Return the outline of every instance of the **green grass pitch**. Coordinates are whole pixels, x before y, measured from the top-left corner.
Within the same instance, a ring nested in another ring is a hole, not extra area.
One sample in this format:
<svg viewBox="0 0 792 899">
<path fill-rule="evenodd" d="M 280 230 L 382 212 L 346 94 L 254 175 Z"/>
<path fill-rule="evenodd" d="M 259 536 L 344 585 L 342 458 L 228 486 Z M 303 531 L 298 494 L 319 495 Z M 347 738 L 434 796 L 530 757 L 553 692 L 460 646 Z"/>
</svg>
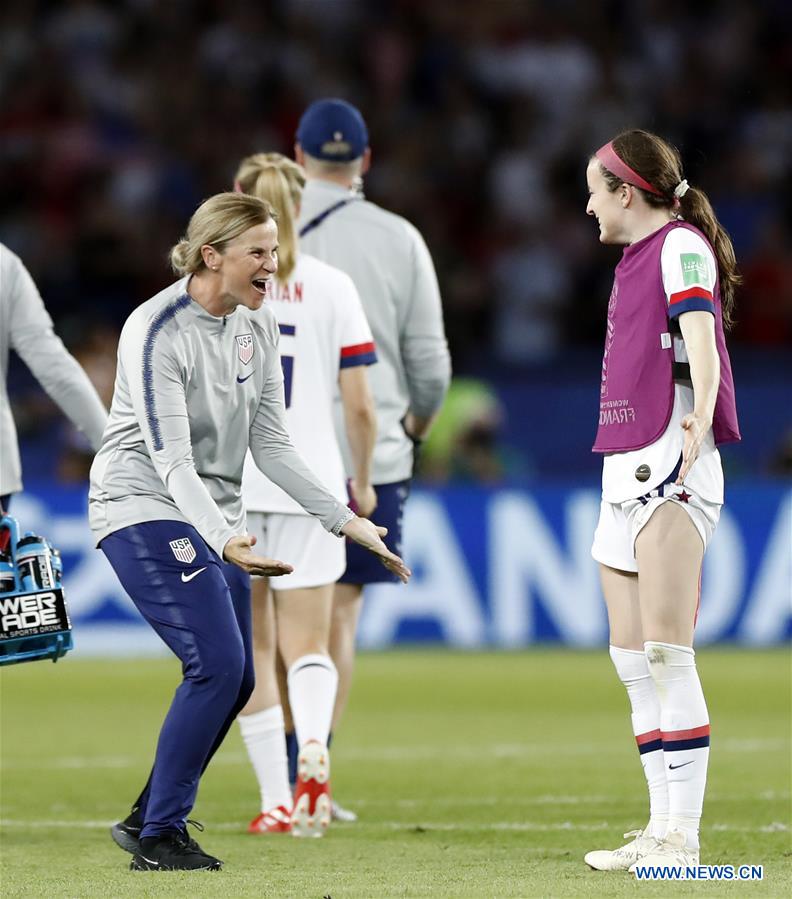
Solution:
<svg viewBox="0 0 792 899">
<path fill-rule="evenodd" d="M 333 782 L 338 798 L 361 814 L 357 825 L 333 825 L 324 839 L 307 841 L 286 836 L 253 837 L 244 828 L 258 810 L 255 782 L 235 726 L 205 777 L 193 815 L 207 826 L 200 842 L 227 863 L 222 873 L 132 873 L 128 857 L 111 842 L 107 827 L 124 814 L 147 774 L 158 726 L 178 677 L 177 663 L 164 660 L 83 661 L 75 658 L 13 666 L 0 673 L 2 708 L 0 841 L 3 896 L 70 897 L 369 897 L 792 896 L 792 847 L 790 843 L 790 662 L 788 650 L 748 651 L 705 647 L 697 655 L 713 725 L 709 791 L 704 811 L 702 863 L 764 864 L 764 882 L 637 883 L 628 874 L 591 872 L 581 860 L 587 849 L 620 846 L 622 833 L 646 823 L 645 787 L 629 725 L 627 702 L 606 654 L 539 649 L 522 653 L 458 653 L 420 650 L 361 655 L 350 710 L 333 752 Z"/>
</svg>

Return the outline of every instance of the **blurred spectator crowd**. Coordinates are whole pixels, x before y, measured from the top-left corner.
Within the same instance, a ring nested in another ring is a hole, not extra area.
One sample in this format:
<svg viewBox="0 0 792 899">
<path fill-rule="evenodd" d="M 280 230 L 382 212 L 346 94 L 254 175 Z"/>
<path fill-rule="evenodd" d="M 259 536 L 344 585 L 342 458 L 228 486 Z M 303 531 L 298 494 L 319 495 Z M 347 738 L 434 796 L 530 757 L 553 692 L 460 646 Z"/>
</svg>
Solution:
<svg viewBox="0 0 792 899">
<path fill-rule="evenodd" d="M 590 153 L 623 127 L 644 127 L 666 136 L 682 149 L 688 181 L 707 190 L 735 245 L 745 281 L 739 302 L 734 342 L 779 346 L 792 344 L 792 16 L 788 0 L 602 0 L 30 0 L 7 0 L 0 14 L 0 239 L 21 255 L 36 279 L 62 336 L 89 354 L 114 350 L 114 336 L 131 309 L 170 282 L 166 255 L 202 198 L 229 187 L 238 159 L 257 150 L 291 151 L 296 125 L 304 106 L 317 96 L 338 95 L 358 104 L 369 124 L 374 164 L 364 186 L 368 197 L 414 221 L 429 243 L 438 271 L 456 372 L 478 375 L 556 361 L 575 346 L 601 346 L 605 306 L 618 250 L 600 248 L 594 223 L 586 217 L 585 164 Z"/>
</svg>

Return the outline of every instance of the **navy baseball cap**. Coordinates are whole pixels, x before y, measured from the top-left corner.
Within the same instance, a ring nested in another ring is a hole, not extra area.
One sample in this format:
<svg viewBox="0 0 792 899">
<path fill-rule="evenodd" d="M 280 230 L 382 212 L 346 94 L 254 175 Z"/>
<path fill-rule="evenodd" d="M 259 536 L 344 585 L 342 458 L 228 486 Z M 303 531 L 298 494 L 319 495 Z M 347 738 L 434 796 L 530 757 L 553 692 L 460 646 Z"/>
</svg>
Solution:
<svg viewBox="0 0 792 899">
<path fill-rule="evenodd" d="M 312 157 L 326 161 L 349 162 L 362 156 L 368 145 L 368 131 L 364 120 L 360 112 L 356 107 L 341 99 L 330 98 L 315 101 L 304 112 L 297 129 L 296 138 L 305 153 Z"/>
</svg>

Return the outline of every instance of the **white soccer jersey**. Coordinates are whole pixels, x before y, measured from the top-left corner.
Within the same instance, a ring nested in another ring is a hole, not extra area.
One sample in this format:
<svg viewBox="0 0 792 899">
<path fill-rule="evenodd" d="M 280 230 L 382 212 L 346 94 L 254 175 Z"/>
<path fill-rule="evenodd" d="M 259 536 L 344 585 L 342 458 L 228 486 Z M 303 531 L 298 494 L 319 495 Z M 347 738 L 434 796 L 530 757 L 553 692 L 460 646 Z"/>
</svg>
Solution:
<svg viewBox="0 0 792 899">
<path fill-rule="evenodd" d="M 343 462 L 335 433 L 333 409 L 340 368 L 376 363 L 374 342 L 355 285 L 347 274 L 307 254 L 300 254 L 293 274 L 288 283 L 273 280 L 267 302 L 279 324 L 281 361 L 283 369 L 287 427 L 295 447 L 323 484 L 343 503 L 347 500 Z M 248 454 L 243 475 L 243 495 L 246 506 L 252 511 L 305 514 L 303 508 L 259 471 Z"/>
<path fill-rule="evenodd" d="M 640 486 L 641 495 L 667 481 L 679 462 L 684 444 L 684 432 L 681 426 L 682 418 L 693 411 L 694 397 L 691 387 L 676 382 L 673 409 L 667 428 L 659 439 L 647 447 L 626 452 L 608 454 L 603 459 L 602 496 L 607 502 L 620 503 L 636 496 L 635 469 L 642 464 L 648 465 L 655 477 Z M 675 228 L 666 236 L 661 253 L 661 268 L 664 288 L 669 308 L 669 318 L 673 319 L 688 311 L 715 311 L 712 298 L 717 276 L 717 265 L 712 252 L 701 236 L 686 228 Z M 720 457 L 711 429 L 702 445 L 699 455 L 684 483 L 709 502 L 723 503 L 724 483 Z M 673 341 L 675 362 L 688 362 L 682 335 L 668 335 Z"/>
<path fill-rule="evenodd" d="M 21 468 L 16 430 L 8 398 L 6 381 L 10 348 L 16 351 L 48 394 L 78 428 L 83 431 L 94 449 L 99 448 L 107 418 L 107 411 L 88 377 L 54 332 L 53 324 L 32 278 L 20 259 L 4 245 L 0 243 L 0 495 L 14 493 L 22 489 Z"/>
</svg>

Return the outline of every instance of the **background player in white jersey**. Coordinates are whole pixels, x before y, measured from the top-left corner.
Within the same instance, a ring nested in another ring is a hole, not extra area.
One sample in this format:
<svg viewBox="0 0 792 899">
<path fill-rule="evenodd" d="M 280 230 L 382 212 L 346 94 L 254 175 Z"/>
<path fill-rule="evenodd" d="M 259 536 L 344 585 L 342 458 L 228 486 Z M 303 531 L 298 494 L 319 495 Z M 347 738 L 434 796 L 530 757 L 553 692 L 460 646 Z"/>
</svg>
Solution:
<svg viewBox="0 0 792 899">
<path fill-rule="evenodd" d="M 260 785 L 261 813 L 248 827 L 252 834 L 291 831 L 296 836 L 322 836 L 330 820 L 329 757 L 327 745 L 338 674 L 328 653 L 333 587 L 346 566 L 345 546 L 259 471 L 248 456 L 243 477 L 243 495 L 248 512 L 249 529 L 266 555 L 289 559 L 295 570 L 272 585 L 262 577 L 252 581 L 253 629 L 256 687 L 238 722 Z M 348 441 L 355 469 L 350 491 L 360 513 L 370 515 L 376 501 L 369 476 L 376 431 L 375 411 L 365 368 L 376 361 L 373 339 L 356 290 L 348 275 L 298 250 L 296 216 L 305 179 L 301 166 L 277 153 L 253 155 L 242 161 L 236 176 L 235 188 L 269 202 L 277 214 L 279 233 L 279 270 L 268 291 L 268 304 L 279 323 L 281 359 L 284 371 L 287 428 L 297 450 L 339 501 L 347 499 L 343 465 L 334 430 L 333 407 L 336 390 L 340 392 Z M 293 804 L 288 774 L 283 715 L 276 674 L 278 650 L 286 668 L 288 697 L 299 747 L 298 775 Z"/>
<path fill-rule="evenodd" d="M 277 228 L 269 205 L 251 196 L 229 193 L 209 198 L 193 215 L 185 238 L 174 247 L 170 258 L 181 279 L 135 310 L 126 322 L 119 343 L 118 370 L 109 423 L 91 472 L 90 517 L 95 537 L 139 611 L 182 662 L 183 676 L 161 730 L 151 776 L 128 818 L 110 831 L 120 847 L 134 853 L 133 870 L 217 869 L 222 865 L 187 836 L 186 819 L 195 801 L 199 778 L 253 689 L 249 574 L 272 576 L 291 572 L 291 565 L 253 554 L 254 537 L 247 533 L 240 484 L 248 448 L 258 467 L 334 534 L 363 541 L 405 580 L 410 573 L 379 539 L 384 530 L 356 516 L 318 481 L 291 445 L 286 429 L 277 323 L 269 310 L 261 309 L 268 281 L 277 270 Z"/>
<path fill-rule="evenodd" d="M 377 496 L 377 516 L 388 528 L 396 551 L 400 551 L 403 510 L 412 477 L 415 442 L 423 439 L 442 403 L 450 380 L 450 358 L 444 333 L 440 295 L 434 267 L 424 240 L 412 224 L 364 199 L 358 189 L 371 160 L 367 128 L 359 110 L 341 99 L 322 99 L 308 106 L 301 119 L 296 136 L 295 156 L 308 175 L 299 218 L 302 249 L 347 273 L 355 283 L 376 343 L 378 362 L 369 372 L 377 413 L 377 441 L 374 452 L 373 481 Z M 354 661 L 355 636 L 364 585 L 393 579 L 348 545 L 347 567 L 335 590 L 330 652 L 340 676 L 332 729 L 336 729 L 348 697 Z M 337 428 L 348 477 L 354 477 L 354 467 L 337 408 Z"/>
<path fill-rule="evenodd" d="M 593 450 L 603 453 L 603 502 L 591 554 L 599 562 L 610 627 L 610 655 L 631 704 L 633 729 L 649 790 L 650 820 L 645 828 L 625 835 L 634 838 L 620 849 L 589 852 L 584 861 L 598 870 L 634 870 L 636 865 L 698 865 L 699 835 L 709 756 L 710 722 L 692 648 L 703 555 L 717 523 L 723 501 L 723 477 L 717 444 L 740 440 L 730 363 L 724 340 L 724 323 L 728 328 L 737 276 L 733 247 L 704 193 L 687 186 L 678 152 L 656 135 L 635 129 L 621 133 L 597 152 L 588 165 L 588 213 L 598 219 L 601 243 L 624 245 L 608 309 L 608 327 L 602 373 L 599 429 Z"/>
<path fill-rule="evenodd" d="M 93 449 L 98 451 L 107 419 L 107 411 L 88 377 L 54 332 L 53 324 L 32 278 L 19 257 L 0 243 L 0 507 L 7 511 L 11 495 L 22 490 L 21 467 L 16 430 L 8 398 L 7 381 L 9 350 L 13 349 L 20 356 L 48 394 L 78 428 L 83 431 Z"/>
</svg>

